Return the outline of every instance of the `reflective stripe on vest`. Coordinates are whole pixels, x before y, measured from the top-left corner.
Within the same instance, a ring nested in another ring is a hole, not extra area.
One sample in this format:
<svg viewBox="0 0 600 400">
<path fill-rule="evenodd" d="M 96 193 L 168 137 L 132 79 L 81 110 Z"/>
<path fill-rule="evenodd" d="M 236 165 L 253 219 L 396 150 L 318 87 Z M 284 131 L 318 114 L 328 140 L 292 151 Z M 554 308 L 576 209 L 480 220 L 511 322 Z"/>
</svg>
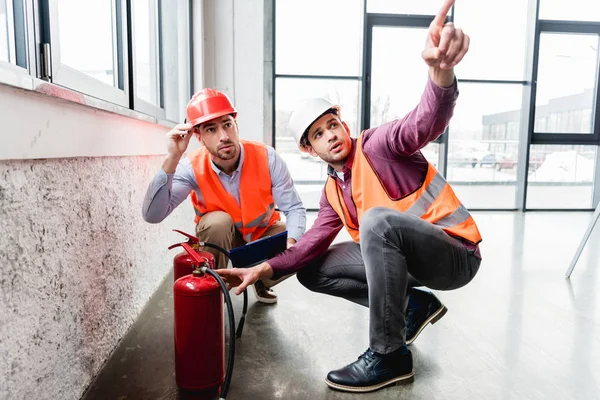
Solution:
<svg viewBox="0 0 600 400">
<path fill-rule="evenodd" d="M 460 237 L 475 244 L 481 242 L 481 236 L 475 223 L 466 207 L 460 203 L 451 187 L 432 165 L 428 163 L 427 172 L 421 185 L 413 192 L 399 199 L 391 199 L 386 192 L 377 175 L 362 151 L 362 133 L 356 142 L 356 152 L 352 168 L 352 197 L 357 210 L 357 218 L 359 225 L 365 211 L 373 207 L 380 206 L 386 207 L 417 216 L 439 227 L 451 235 Z M 359 242 L 359 229 L 351 223 L 351 219 L 338 186 L 334 179 L 329 177 L 326 184 L 325 190 L 328 201 L 332 207 L 340 217 L 354 241 Z"/>
<path fill-rule="evenodd" d="M 224 211 L 232 217 L 235 227 L 242 235 L 243 239 L 247 242 L 259 239 L 270 226 L 280 219 L 280 215 L 275 209 L 275 205 L 272 193 L 272 186 L 266 146 L 260 143 L 243 140 L 239 142 L 244 148 L 244 159 L 240 174 L 240 203 L 229 193 L 223 187 L 218 176 L 212 168 L 209 154 L 205 147 L 192 152 L 188 155 L 197 181 L 202 193 L 202 201 L 199 201 L 195 191 L 190 194 L 196 215 L 195 222 L 197 224 L 206 213 L 217 211 Z"/>
</svg>

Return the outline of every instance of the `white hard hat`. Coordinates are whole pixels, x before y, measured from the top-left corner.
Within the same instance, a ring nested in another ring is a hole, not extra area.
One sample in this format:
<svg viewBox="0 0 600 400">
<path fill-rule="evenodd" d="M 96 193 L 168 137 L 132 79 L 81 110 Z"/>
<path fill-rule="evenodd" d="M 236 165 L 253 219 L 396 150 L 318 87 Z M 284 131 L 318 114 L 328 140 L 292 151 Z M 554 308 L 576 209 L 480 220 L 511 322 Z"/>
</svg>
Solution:
<svg viewBox="0 0 600 400">
<path fill-rule="evenodd" d="M 331 109 L 335 109 L 339 118 L 340 114 L 340 105 L 335 105 L 323 98 L 311 98 L 303 102 L 292 112 L 289 123 L 289 126 L 293 133 L 300 150 L 305 151 L 305 147 L 301 144 L 301 140 L 304 134 L 311 125 L 326 112 Z"/>
</svg>

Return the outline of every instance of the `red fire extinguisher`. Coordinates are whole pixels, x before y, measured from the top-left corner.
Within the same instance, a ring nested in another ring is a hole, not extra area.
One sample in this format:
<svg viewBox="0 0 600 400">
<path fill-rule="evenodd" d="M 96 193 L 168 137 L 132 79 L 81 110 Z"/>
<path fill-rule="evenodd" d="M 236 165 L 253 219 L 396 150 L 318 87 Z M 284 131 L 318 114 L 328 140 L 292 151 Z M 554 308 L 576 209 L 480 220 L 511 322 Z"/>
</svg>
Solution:
<svg viewBox="0 0 600 400">
<path fill-rule="evenodd" d="M 210 253 L 197 250 L 201 247 L 211 247 L 221 252 L 228 258 L 230 257 L 229 252 L 222 247 L 212 243 L 206 242 L 202 242 L 196 237 L 182 231 L 174 229 L 173 231 L 181 234 L 188 238 L 187 243 L 202 259 L 206 259 L 211 269 L 215 269 L 215 257 Z M 184 250 L 176 255 L 173 260 L 174 272 L 174 281 L 193 272 L 196 262 L 189 252 Z M 247 290 L 244 290 L 243 295 L 243 300 L 242 315 L 240 319 L 236 333 L 236 337 L 240 338 L 242 334 L 248 307 L 248 295 Z M 171 249 L 182 244 L 177 244 L 169 247 Z M 227 266 L 216 266 L 224 269 Z"/>
<path fill-rule="evenodd" d="M 177 230 L 176 231 L 188 237 L 188 241 L 170 246 L 169 249 L 181 246 L 185 251 L 187 258 L 181 253 L 175 256 L 174 310 L 175 369 L 177 386 L 189 390 L 207 390 L 221 388 L 220 398 L 225 399 L 230 382 L 235 352 L 235 336 L 240 337 L 247 308 L 247 294 L 244 292 L 244 312 L 236 335 L 234 314 L 231 300 L 225 284 L 214 270 L 214 258 L 211 253 L 197 251 L 197 248 L 206 246 L 218 248 L 228 256 L 227 251 L 217 246 L 204 242 L 200 242 L 198 238 Z M 223 295 L 227 304 L 230 333 L 230 342 L 227 369 L 225 374 L 223 306 Z M 176 277 L 188 271 L 191 273 Z"/>
</svg>

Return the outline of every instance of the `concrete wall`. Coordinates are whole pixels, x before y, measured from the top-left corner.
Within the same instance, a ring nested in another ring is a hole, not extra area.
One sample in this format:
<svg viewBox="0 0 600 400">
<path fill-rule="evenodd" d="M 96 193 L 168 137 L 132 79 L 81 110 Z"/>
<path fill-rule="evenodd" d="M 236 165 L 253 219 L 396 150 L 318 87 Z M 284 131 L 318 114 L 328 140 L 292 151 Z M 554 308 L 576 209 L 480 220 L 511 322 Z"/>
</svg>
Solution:
<svg viewBox="0 0 600 400">
<path fill-rule="evenodd" d="M 177 228 L 193 232 L 193 209 L 186 203 L 160 225 L 146 224 L 141 217 L 141 205 L 147 185 L 160 166 L 163 155 L 118 155 L 132 151 L 134 141 L 148 154 L 164 152 L 164 143 L 161 139 L 168 128 L 131 118 L 0 85 L 1 134 L 4 146 L 12 140 L 14 151 L 18 143 L 29 142 L 30 153 L 62 154 L 78 151 L 82 154 L 101 152 L 112 155 L 99 157 L 64 155 L 57 158 L 0 160 L 0 399 L 78 399 L 106 360 L 169 270 L 173 254 L 165 248 L 180 238 L 170 229 Z"/>
<path fill-rule="evenodd" d="M 146 224 L 141 217 L 141 204 L 148 184 L 160 166 L 166 149 L 164 135 L 172 124 L 116 107 L 3 68 L 0 72 L 0 81 L 17 87 L 0 84 L 0 399 L 79 399 L 170 269 L 175 251 L 168 251 L 166 246 L 182 239 L 172 228 L 193 232 L 193 208 L 185 201 L 168 219 L 157 225 Z M 214 86 L 230 94 L 237 105 L 242 138 L 270 142 L 271 62 L 264 54 L 270 54 L 268 28 L 272 1 L 207 0 L 193 3 L 193 59 L 197 67 L 192 73 L 195 89 Z M 181 93 L 170 93 L 170 97 L 186 102 Z M 185 83 L 179 82 L 178 91 L 186 90 Z"/>
</svg>

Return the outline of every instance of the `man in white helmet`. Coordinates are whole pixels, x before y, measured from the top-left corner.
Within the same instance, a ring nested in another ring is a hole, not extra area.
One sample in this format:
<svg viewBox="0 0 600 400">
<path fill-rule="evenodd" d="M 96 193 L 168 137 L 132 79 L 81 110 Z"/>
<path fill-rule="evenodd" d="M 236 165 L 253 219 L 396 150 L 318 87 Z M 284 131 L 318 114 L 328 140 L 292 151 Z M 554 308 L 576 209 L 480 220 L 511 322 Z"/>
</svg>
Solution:
<svg viewBox="0 0 600 400">
<path fill-rule="evenodd" d="M 347 125 L 342 120 L 340 107 L 322 99 L 310 99 L 291 116 L 290 125 L 298 133 L 300 149 L 329 163 L 329 175 L 321 200 L 317 220 L 294 247 L 258 266 L 247 270 L 218 271 L 239 294 L 259 278 L 274 278 L 296 271 L 299 282 L 311 290 L 344 298 L 370 308 L 369 348 L 352 363 L 327 374 L 326 384 L 335 389 L 353 392 L 368 392 L 396 383 L 407 383 L 413 380 L 412 354 L 407 347 L 427 324 L 436 322 L 445 314 L 446 308 L 431 292 L 414 288 L 421 285 L 438 290 L 457 289 L 469 283 L 478 271 L 481 259 L 478 246 L 481 236 L 473 218 L 444 179 L 419 151 L 443 133 L 452 115 L 458 93 L 453 67 L 465 56 L 470 38 L 452 24 L 443 22 L 454 0 L 447 0 L 430 26 L 426 47 L 422 55 L 429 68 L 429 80 L 419 105 L 403 118 L 365 131 L 356 139 L 352 139 Z M 353 240 L 330 246 L 342 227 L 346 227 Z"/>
</svg>

